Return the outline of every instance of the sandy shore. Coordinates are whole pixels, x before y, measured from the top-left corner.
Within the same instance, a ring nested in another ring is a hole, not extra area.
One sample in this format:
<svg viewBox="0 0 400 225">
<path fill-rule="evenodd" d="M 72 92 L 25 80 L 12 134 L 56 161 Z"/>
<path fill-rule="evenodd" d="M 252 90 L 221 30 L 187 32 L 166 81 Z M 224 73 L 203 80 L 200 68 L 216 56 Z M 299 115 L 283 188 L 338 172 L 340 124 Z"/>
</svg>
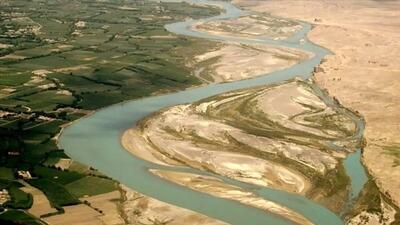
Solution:
<svg viewBox="0 0 400 225">
<path fill-rule="evenodd" d="M 145 225 L 163 224 L 174 225 L 229 225 L 223 222 L 183 208 L 169 204 L 147 196 L 143 195 L 124 186 L 122 186 L 124 193 L 124 198 L 122 203 L 121 210 L 127 224 L 132 225 L 136 225 L 140 224 Z"/>
<path fill-rule="evenodd" d="M 268 14 L 264 13 L 250 13 L 249 15 L 245 15 L 235 19 L 210 21 L 196 24 L 191 28 L 194 30 L 214 34 L 220 36 L 230 37 L 231 36 L 246 38 L 251 39 L 260 38 L 258 39 L 267 38 L 278 40 L 286 39 L 292 35 L 302 27 L 296 22 L 279 18 L 273 17 Z"/>
<path fill-rule="evenodd" d="M 275 203 L 271 201 L 266 200 L 258 196 L 253 193 L 232 185 L 225 184 L 222 180 L 208 176 L 179 172 L 168 171 L 158 170 L 149 170 L 154 174 L 169 181 L 173 182 L 177 184 L 191 188 L 191 189 L 210 194 L 219 197 L 233 200 L 238 201 L 246 205 L 264 210 L 264 211 L 272 213 L 287 218 L 292 221 L 296 224 L 309 225 L 313 224 L 301 215 L 287 208 Z"/>
<path fill-rule="evenodd" d="M 311 57 L 311 53 L 304 52 L 292 49 L 272 46 L 251 44 L 253 45 L 234 43 L 221 43 L 212 51 L 199 55 L 195 56 L 193 62 L 189 63 L 189 66 L 195 69 L 194 75 L 206 82 L 213 82 L 217 83 L 224 82 L 228 82 L 247 79 L 276 71 L 289 67 L 301 61 Z"/>
<path fill-rule="evenodd" d="M 204 54 L 195 56 L 193 61 L 189 61 L 188 66 L 194 69 L 194 75 L 206 82 L 213 82 L 217 83 L 234 81 L 247 79 L 287 68 L 301 61 L 311 57 L 311 53 L 305 52 L 298 50 L 274 46 L 254 44 L 241 44 L 233 42 L 218 43 L 215 49 Z M 264 13 L 254 13 L 234 19 L 226 20 L 220 20 L 197 23 L 190 28 L 203 33 L 207 33 L 223 37 L 230 37 L 246 39 L 260 39 L 267 38 L 279 40 L 288 38 L 302 27 L 296 22 L 274 17 Z"/>
<path fill-rule="evenodd" d="M 355 150 L 354 142 L 351 138 L 356 131 L 356 126 L 349 115 L 338 109 L 327 105 L 313 91 L 310 84 L 300 81 L 293 81 L 274 86 L 266 86 L 230 92 L 219 95 L 190 104 L 180 105 L 165 109 L 142 120 L 137 127 L 127 130 L 122 137 L 122 145 L 133 154 L 145 160 L 164 165 L 183 165 L 209 171 L 244 182 L 305 195 L 335 210 L 340 209 L 348 190 L 346 187 L 347 179 L 340 178 L 343 171 L 337 171 L 340 166 L 341 159 L 345 157 L 346 151 L 340 152 L 332 148 L 329 142 L 333 140 L 342 142 L 350 153 Z M 342 184 L 340 188 L 334 187 L 336 181 Z M 327 182 L 332 185 L 326 186 Z"/>
</svg>

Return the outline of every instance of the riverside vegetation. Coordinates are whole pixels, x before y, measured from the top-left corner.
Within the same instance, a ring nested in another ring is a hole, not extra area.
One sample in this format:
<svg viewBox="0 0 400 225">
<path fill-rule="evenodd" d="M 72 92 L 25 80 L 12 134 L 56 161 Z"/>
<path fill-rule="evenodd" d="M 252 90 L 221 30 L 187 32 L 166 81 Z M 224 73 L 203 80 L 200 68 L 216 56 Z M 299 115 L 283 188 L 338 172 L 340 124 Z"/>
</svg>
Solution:
<svg viewBox="0 0 400 225">
<path fill-rule="evenodd" d="M 0 222 L 11 221 L 27 224 L 41 224 L 39 217 L 44 218 L 64 211 L 63 207 L 83 203 L 81 197 L 101 194 L 119 189 L 116 182 L 108 178 L 91 168 L 73 161 L 57 147 L 57 136 L 63 126 L 89 113 L 93 110 L 118 102 L 173 90 L 181 89 L 200 84 L 199 80 L 190 73 L 191 69 L 186 65 L 186 60 L 197 54 L 203 54 L 208 48 L 214 46 L 213 42 L 177 36 L 167 32 L 163 26 L 168 23 L 190 17 L 194 18 L 205 17 L 219 13 L 218 8 L 194 6 L 183 3 L 162 3 L 143 1 L 18 1 L 0 1 L 0 190 L 7 190 L 11 198 L 1 206 Z M 28 210 L 35 208 L 33 199 L 39 196 L 23 191 L 28 184 L 44 193 L 50 203 L 49 210 L 35 213 Z M 30 173 L 25 176 L 18 175 L 18 171 Z M 26 183 L 17 178 L 25 178 Z"/>
<path fill-rule="evenodd" d="M 164 3 L 141 1 L 34 1 L 18 0 L 0 2 L 2 9 L 0 27 L 1 31 L 0 42 L 0 162 L 0 190 L 7 190 L 11 198 L 0 208 L 7 211 L 0 215 L 0 220 L 13 221 L 30 224 L 39 224 L 41 219 L 48 221 L 58 214 L 69 213 L 72 205 L 86 205 L 99 211 L 86 200 L 90 196 L 97 196 L 117 190 L 123 193 L 117 182 L 101 174 L 94 169 L 72 160 L 57 146 L 57 139 L 62 127 L 98 109 L 118 102 L 166 92 L 179 90 L 211 81 L 230 81 L 236 79 L 243 79 L 287 67 L 309 56 L 300 52 L 277 48 L 265 49 L 258 46 L 220 43 L 174 35 L 164 30 L 164 25 L 189 18 L 196 19 L 218 14 L 221 10 L 216 7 L 195 6 L 184 3 Z M 242 60 L 252 55 L 268 57 L 263 64 L 258 65 Z M 241 77 L 227 78 L 225 74 L 232 73 L 228 66 L 237 66 L 235 70 Z M 232 58 L 226 56 L 235 51 L 242 52 Z M 249 66 L 254 67 L 252 73 L 245 68 Z M 296 26 L 295 23 L 283 23 L 288 26 Z M 279 36 L 289 35 L 279 30 Z M 207 73 L 212 74 L 212 78 L 207 77 Z"/>
</svg>

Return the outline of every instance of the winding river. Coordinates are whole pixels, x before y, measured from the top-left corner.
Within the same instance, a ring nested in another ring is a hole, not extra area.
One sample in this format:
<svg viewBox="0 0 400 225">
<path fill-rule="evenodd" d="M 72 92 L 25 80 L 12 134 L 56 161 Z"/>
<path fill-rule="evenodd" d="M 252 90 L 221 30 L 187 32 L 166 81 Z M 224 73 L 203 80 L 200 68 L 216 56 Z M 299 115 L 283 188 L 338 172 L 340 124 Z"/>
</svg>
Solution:
<svg viewBox="0 0 400 225">
<path fill-rule="evenodd" d="M 147 169 L 152 168 L 205 174 L 223 179 L 225 182 L 233 184 L 254 192 L 266 199 L 276 202 L 301 214 L 315 224 L 326 225 L 334 225 L 343 224 L 341 218 L 333 212 L 302 196 L 282 191 L 266 188 L 262 188 L 232 180 L 227 178 L 194 169 L 165 167 L 143 160 L 132 155 L 121 146 L 120 139 L 122 132 L 134 126 L 136 122 L 148 115 L 163 108 L 179 104 L 189 103 L 228 91 L 281 82 L 296 77 L 307 79 L 311 76 L 313 69 L 329 51 L 308 41 L 306 35 L 311 29 L 311 24 L 299 22 L 303 28 L 290 38 L 285 40 L 279 41 L 267 39 L 249 39 L 221 37 L 189 30 L 192 24 L 201 21 L 236 18 L 246 13 L 227 2 L 211 1 L 204 0 L 188 2 L 197 4 L 218 5 L 226 11 L 221 15 L 196 21 L 190 20 L 167 25 L 166 29 L 177 34 L 222 41 L 233 41 L 243 43 L 254 43 L 281 46 L 312 52 L 315 56 L 303 61 L 289 68 L 264 75 L 252 79 L 220 84 L 212 84 L 175 93 L 158 96 L 154 96 L 118 104 L 105 108 L 66 127 L 60 137 L 59 144 L 71 158 L 97 169 L 108 176 L 137 191 L 165 202 L 189 209 L 234 225 L 288 225 L 293 223 L 286 219 L 264 211 L 244 205 L 238 202 L 215 197 L 204 193 L 197 192 L 185 187 L 173 184 L 151 174 Z M 352 178 L 352 195 L 356 196 L 367 179 L 360 161 L 360 156 L 359 152 L 346 159 L 345 168 L 351 171 L 347 174 Z M 363 121 L 355 116 L 359 128 L 358 135 L 362 135 L 363 129 Z M 328 100 L 332 101 L 328 96 L 324 96 Z"/>
</svg>

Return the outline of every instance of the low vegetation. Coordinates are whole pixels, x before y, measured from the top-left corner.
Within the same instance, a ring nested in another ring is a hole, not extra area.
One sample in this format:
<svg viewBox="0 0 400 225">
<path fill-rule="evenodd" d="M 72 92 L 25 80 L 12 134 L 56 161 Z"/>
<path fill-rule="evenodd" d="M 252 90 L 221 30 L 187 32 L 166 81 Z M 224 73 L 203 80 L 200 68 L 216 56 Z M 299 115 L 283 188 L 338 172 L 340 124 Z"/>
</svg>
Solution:
<svg viewBox="0 0 400 225">
<path fill-rule="evenodd" d="M 6 208 L 27 209 L 32 205 L 32 196 L 20 190 L 23 185 L 17 181 L 19 171 L 29 172 L 32 177 L 24 177 L 29 184 L 39 189 L 46 195 L 52 206 L 63 212 L 63 206 L 81 203 L 78 197 L 100 194 L 115 190 L 115 182 L 105 177 L 95 170 L 72 161 L 57 145 L 57 136 L 63 126 L 99 108 L 127 100 L 188 87 L 201 84 L 199 80 L 191 74 L 191 70 L 187 65 L 192 56 L 202 53 L 215 44 L 212 42 L 172 35 L 163 28 L 165 24 L 190 17 L 197 18 L 218 14 L 220 9 L 200 7 L 182 3 L 163 3 L 152 1 L 127 1 L 123 0 L 111 1 L 47 1 L 7 0 L 0 2 L 0 93 L 0 187 L 8 190 L 12 200 L 2 206 Z M 1 215 L 0 221 L 14 220 L 25 224 L 37 224 L 36 220 L 19 210 L 10 210 Z"/>
<path fill-rule="evenodd" d="M 54 207 L 60 210 L 62 210 L 62 206 L 74 205 L 80 203 L 79 199 L 73 195 L 62 185 L 51 180 L 45 179 L 35 179 L 30 181 L 30 184 L 35 187 L 43 191 L 53 206 Z"/>
<path fill-rule="evenodd" d="M 400 144 L 395 144 L 388 146 L 384 146 L 384 152 L 389 155 L 393 156 L 394 160 L 393 163 L 393 167 L 397 167 L 400 166 Z"/>
<path fill-rule="evenodd" d="M 28 209 L 32 206 L 33 202 L 32 196 L 29 194 L 19 189 L 19 187 L 13 185 L 8 188 L 8 190 L 11 197 L 11 198 L 10 202 L 6 203 L 6 206 L 17 209 Z"/>
<path fill-rule="evenodd" d="M 23 211 L 19 210 L 9 210 L 1 214 L 0 215 L 0 223 L 6 225 L 16 225 L 20 224 L 31 225 L 42 225 L 43 223 L 27 214 Z"/>
<path fill-rule="evenodd" d="M 26 193 L 20 189 L 23 185 L 17 181 L 13 181 L 13 176 L 11 180 L 10 174 L 6 174 L 6 176 L 4 176 L 4 172 L 0 178 L 0 190 L 8 190 L 9 200 L 4 203 L 3 207 L 15 209 L 27 209 L 31 207 L 33 202 L 32 196 L 30 194 Z"/>
<path fill-rule="evenodd" d="M 78 197 L 92 196 L 117 190 L 117 184 L 115 181 L 105 178 L 98 177 L 92 176 L 87 176 L 83 178 L 73 182 L 69 183 L 66 187 L 69 192 Z"/>
</svg>

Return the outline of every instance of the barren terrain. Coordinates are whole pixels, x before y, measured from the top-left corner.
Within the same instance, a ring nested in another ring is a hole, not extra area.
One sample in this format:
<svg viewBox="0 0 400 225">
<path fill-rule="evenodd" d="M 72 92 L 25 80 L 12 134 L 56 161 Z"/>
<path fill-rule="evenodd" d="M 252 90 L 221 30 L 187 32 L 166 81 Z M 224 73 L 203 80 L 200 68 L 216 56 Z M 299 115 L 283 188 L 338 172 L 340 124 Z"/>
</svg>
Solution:
<svg viewBox="0 0 400 225">
<path fill-rule="evenodd" d="M 178 225 L 185 225 L 189 224 L 194 225 L 227 225 L 226 223 L 213 219 L 190 210 L 175 206 L 141 194 L 128 188 L 123 186 L 123 189 L 125 193 L 124 199 L 122 205 L 122 213 L 126 220 L 127 224 L 132 225 L 142 224 L 145 225 L 159 224 Z"/>
<path fill-rule="evenodd" d="M 343 176 L 343 172 L 340 161 L 347 153 L 331 147 L 331 143 L 338 141 L 349 151 L 354 151 L 358 141 L 352 138 L 356 134 L 357 127 L 346 110 L 328 105 L 315 93 L 309 84 L 299 81 L 294 81 L 275 86 L 256 88 L 226 93 L 189 105 L 182 105 L 169 108 L 141 121 L 138 127 L 125 132 L 122 139 L 124 147 L 134 154 L 144 159 L 161 164 L 184 165 L 214 172 L 238 180 L 262 186 L 275 188 L 306 195 L 329 206 L 337 211 L 344 202 L 338 199 L 346 198 L 348 190 L 346 186 L 347 181 Z M 331 187 L 330 182 L 339 182 L 345 185 L 338 187 Z M 325 197 L 328 192 L 330 197 Z"/>
<path fill-rule="evenodd" d="M 272 46 L 258 45 L 243 45 L 235 43 L 230 43 L 228 44 L 221 44 L 213 51 L 208 52 L 204 54 L 195 56 L 194 59 L 195 68 L 197 68 L 194 75 L 207 82 L 226 82 L 246 79 L 262 75 L 289 67 L 305 59 L 309 58 L 312 55 L 304 52 L 287 48 L 281 48 Z"/>
<path fill-rule="evenodd" d="M 286 20 L 282 18 L 278 18 L 272 17 L 266 14 L 252 13 L 252 14 L 243 16 L 236 19 L 226 20 L 208 21 L 210 22 L 196 24 L 193 29 L 204 32 L 215 34 L 219 36 L 229 36 L 244 37 L 249 39 L 260 38 L 269 38 L 277 40 L 280 40 L 288 38 L 301 28 L 299 24 L 293 21 Z"/>
<path fill-rule="evenodd" d="M 280 16 L 304 20 L 316 24 L 315 28 L 308 35 L 311 41 L 333 50 L 334 55 L 327 56 L 315 75 L 317 82 L 334 96 L 344 105 L 360 112 L 366 119 L 365 135 L 367 144 L 363 152 L 363 161 L 371 175 L 375 178 L 382 193 L 389 197 L 399 206 L 400 202 L 400 169 L 399 164 L 400 150 L 399 146 L 400 140 L 400 104 L 400 63 L 398 59 L 400 55 L 400 1 L 354 1 L 332 1 L 324 0 L 320 1 L 308 0 L 295 1 L 287 0 L 260 1 L 242 0 L 235 0 L 236 4 L 252 10 L 263 12 L 270 12 Z"/>
<path fill-rule="evenodd" d="M 254 207 L 288 218 L 293 221 L 297 224 L 308 225 L 314 224 L 301 215 L 287 208 L 268 200 L 261 198 L 253 193 L 232 185 L 225 184 L 222 180 L 208 176 L 200 175 L 189 173 L 176 172 L 157 170 L 150 170 L 153 174 L 180 185 L 186 186 L 194 190 L 207 193 L 218 197 L 223 198 L 235 200 L 247 205 Z"/>
</svg>

